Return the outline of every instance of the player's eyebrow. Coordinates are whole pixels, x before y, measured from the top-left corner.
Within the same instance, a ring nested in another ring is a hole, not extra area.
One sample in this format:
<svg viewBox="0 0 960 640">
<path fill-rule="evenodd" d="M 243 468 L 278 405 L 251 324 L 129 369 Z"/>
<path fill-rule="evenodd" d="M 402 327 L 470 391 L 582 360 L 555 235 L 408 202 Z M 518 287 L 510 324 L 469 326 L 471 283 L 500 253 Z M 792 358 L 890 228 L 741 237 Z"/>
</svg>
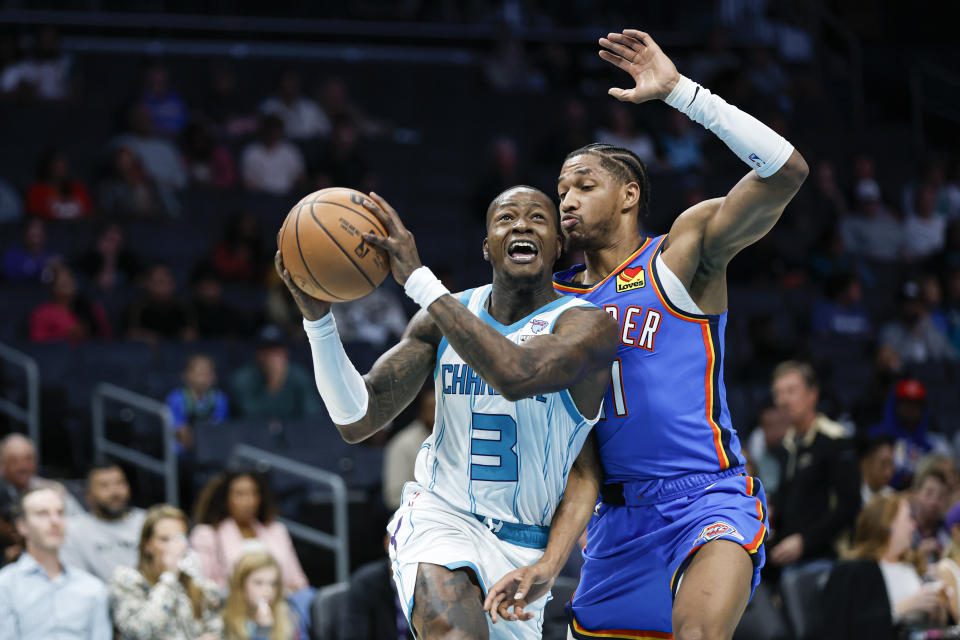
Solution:
<svg viewBox="0 0 960 640">
<path fill-rule="evenodd" d="M 592 170 L 589 168 L 582 168 L 574 171 L 572 175 L 587 175 L 592 173 Z M 562 182 L 565 178 L 570 177 L 567 175 L 562 175 L 558 177 L 558 183 Z"/>
</svg>

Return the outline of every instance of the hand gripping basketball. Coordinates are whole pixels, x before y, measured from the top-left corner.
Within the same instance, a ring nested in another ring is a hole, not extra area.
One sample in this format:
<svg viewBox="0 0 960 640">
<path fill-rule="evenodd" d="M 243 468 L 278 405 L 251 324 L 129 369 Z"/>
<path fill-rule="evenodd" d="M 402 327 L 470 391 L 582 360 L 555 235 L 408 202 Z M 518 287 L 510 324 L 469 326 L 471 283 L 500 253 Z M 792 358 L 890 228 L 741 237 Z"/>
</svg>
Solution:
<svg viewBox="0 0 960 640">
<path fill-rule="evenodd" d="M 387 232 L 387 237 L 383 237 L 373 233 L 364 233 L 362 237 L 369 244 L 382 248 L 389 254 L 392 273 L 399 284 L 404 285 L 412 272 L 422 266 L 413 234 L 404 226 L 395 210 L 384 199 L 374 192 L 370 192 L 370 197 L 373 201 L 365 200 L 362 205 L 375 215 L 384 226 Z"/>
<path fill-rule="evenodd" d="M 281 252 L 278 250 L 275 254 L 275 267 L 277 272 L 290 292 L 297 306 L 305 318 L 310 321 L 316 320 L 324 316 L 330 311 L 331 303 L 311 297 L 299 288 L 293 281 L 289 273 L 284 266 Z"/>
</svg>

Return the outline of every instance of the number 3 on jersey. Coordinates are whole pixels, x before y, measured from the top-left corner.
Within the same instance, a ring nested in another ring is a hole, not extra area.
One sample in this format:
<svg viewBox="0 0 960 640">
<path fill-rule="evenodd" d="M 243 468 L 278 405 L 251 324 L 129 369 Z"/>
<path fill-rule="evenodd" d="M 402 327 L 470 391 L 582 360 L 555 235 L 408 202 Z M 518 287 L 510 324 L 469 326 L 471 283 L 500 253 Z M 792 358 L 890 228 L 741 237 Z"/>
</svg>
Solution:
<svg viewBox="0 0 960 640">
<path fill-rule="evenodd" d="M 517 442 L 517 428 L 516 421 L 510 415 L 473 413 L 472 418 L 471 443 L 471 480 L 479 481 L 512 482 L 518 481 L 518 459 L 514 449 Z"/>
<path fill-rule="evenodd" d="M 616 417 L 626 417 L 628 412 L 622 376 L 621 360 L 617 358 L 612 362 L 611 379 L 611 395 L 614 412 Z M 606 402 L 603 403 L 600 420 L 606 420 Z"/>
</svg>

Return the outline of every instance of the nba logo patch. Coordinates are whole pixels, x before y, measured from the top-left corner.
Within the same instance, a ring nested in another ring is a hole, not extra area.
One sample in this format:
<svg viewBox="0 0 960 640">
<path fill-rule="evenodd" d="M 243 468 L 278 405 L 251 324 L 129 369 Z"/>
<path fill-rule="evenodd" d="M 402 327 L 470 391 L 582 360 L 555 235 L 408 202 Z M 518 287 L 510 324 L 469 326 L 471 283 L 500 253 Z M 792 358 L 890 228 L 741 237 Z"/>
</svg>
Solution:
<svg viewBox="0 0 960 640">
<path fill-rule="evenodd" d="M 722 521 L 718 521 L 703 528 L 695 542 L 696 543 L 701 541 L 708 542 L 722 536 L 732 536 L 744 542 L 743 536 L 731 525 Z"/>
<path fill-rule="evenodd" d="M 645 285 L 645 275 L 643 267 L 628 267 L 622 270 L 618 275 L 616 279 L 616 291 L 620 293 L 644 287 Z"/>
<path fill-rule="evenodd" d="M 538 334 L 544 330 L 548 326 L 548 322 L 544 320 L 540 319 L 535 319 L 531 321 L 531 329 L 534 334 Z"/>
</svg>

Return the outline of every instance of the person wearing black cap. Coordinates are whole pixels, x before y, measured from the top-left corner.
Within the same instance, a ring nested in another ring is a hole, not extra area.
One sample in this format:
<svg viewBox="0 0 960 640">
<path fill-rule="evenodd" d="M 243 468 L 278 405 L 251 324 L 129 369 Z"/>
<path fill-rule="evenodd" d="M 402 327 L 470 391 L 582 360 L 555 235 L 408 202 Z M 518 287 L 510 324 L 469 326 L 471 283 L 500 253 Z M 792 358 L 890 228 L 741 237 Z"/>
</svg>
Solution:
<svg viewBox="0 0 960 640">
<path fill-rule="evenodd" d="M 900 291 L 899 298 L 900 314 L 898 318 L 884 327 L 880 335 L 881 344 L 890 346 L 896 350 L 904 364 L 920 364 L 946 360 L 953 361 L 958 359 L 958 354 L 945 335 L 937 329 L 931 321 L 929 311 L 922 300 L 920 288 L 916 281 L 911 280 L 904 283 Z"/>
<path fill-rule="evenodd" d="M 277 327 L 270 325 L 261 330 L 256 356 L 256 362 L 245 366 L 234 374 L 231 381 L 232 404 L 240 416 L 285 419 L 300 418 L 317 413 L 320 409 L 312 379 L 308 373 L 298 364 L 290 362 L 288 349 L 283 340 L 283 332 Z"/>
</svg>

